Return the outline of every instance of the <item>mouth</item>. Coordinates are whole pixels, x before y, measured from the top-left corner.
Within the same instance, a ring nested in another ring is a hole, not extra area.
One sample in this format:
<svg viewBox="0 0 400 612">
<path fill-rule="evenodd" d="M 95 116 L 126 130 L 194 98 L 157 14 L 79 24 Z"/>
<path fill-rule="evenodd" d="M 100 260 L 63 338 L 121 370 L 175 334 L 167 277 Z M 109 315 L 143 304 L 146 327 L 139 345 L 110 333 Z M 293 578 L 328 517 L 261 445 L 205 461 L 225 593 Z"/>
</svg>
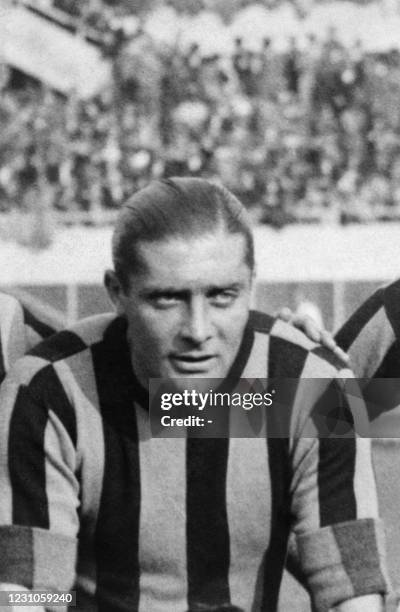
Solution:
<svg viewBox="0 0 400 612">
<path fill-rule="evenodd" d="M 215 361 L 216 357 L 215 355 L 205 354 L 181 354 L 177 355 L 172 355 L 170 359 L 174 366 L 175 370 L 176 370 L 182 373 L 199 373 L 208 371 L 211 368 Z"/>
</svg>

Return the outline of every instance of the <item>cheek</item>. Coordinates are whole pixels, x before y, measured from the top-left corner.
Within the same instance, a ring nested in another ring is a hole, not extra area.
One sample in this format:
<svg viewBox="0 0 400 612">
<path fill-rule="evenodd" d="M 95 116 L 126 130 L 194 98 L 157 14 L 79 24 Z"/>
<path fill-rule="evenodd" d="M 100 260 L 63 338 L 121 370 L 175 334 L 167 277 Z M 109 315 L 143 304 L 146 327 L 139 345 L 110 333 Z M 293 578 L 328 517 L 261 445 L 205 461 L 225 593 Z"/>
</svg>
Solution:
<svg viewBox="0 0 400 612">
<path fill-rule="evenodd" d="M 131 317 L 130 325 L 133 340 L 137 338 L 142 346 L 142 349 L 162 351 L 167 348 L 172 344 L 175 332 L 175 323 L 174 318 L 169 311 L 158 311 L 150 307 L 141 309 Z"/>
<path fill-rule="evenodd" d="M 249 313 L 247 297 L 237 301 L 235 305 L 229 310 L 229 313 L 222 311 L 220 317 L 219 328 L 224 338 L 225 343 L 230 346 L 235 346 L 240 343 L 248 318 Z"/>
</svg>

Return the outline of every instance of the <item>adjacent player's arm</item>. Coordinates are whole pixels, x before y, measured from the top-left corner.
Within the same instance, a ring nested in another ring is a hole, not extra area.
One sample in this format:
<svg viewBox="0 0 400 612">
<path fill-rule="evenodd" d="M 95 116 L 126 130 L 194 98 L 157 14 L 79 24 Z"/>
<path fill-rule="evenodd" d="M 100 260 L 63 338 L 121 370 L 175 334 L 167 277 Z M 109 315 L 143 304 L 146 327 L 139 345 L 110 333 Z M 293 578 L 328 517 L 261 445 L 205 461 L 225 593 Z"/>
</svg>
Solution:
<svg viewBox="0 0 400 612">
<path fill-rule="evenodd" d="M 0 500 L 0 583 L 20 585 L 31 590 L 68 591 L 72 589 L 75 579 L 75 568 L 78 528 L 79 484 L 77 478 L 76 426 L 73 411 L 52 365 L 47 365 L 35 357 L 25 357 L 14 366 L 2 386 L 0 394 L 0 489 L 2 493 Z"/>
<path fill-rule="evenodd" d="M 307 425 L 307 419 L 301 422 L 304 415 L 299 411 L 298 428 L 291 441 L 291 455 L 293 463 L 292 496 L 292 513 L 294 517 L 294 530 L 296 534 L 300 566 L 306 580 L 317 611 L 324 612 L 333 609 L 342 612 L 380 610 L 381 598 L 388 590 L 385 556 L 383 526 L 379 519 L 375 484 L 371 461 L 370 440 L 352 435 L 348 437 L 333 437 L 319 432 L 313 437 L 300 437 Z M 322 407 L 326 401 L 324 393 L 320 400 Z M 308 380 L 308 392 L 313 390 Z"/>
</svg>

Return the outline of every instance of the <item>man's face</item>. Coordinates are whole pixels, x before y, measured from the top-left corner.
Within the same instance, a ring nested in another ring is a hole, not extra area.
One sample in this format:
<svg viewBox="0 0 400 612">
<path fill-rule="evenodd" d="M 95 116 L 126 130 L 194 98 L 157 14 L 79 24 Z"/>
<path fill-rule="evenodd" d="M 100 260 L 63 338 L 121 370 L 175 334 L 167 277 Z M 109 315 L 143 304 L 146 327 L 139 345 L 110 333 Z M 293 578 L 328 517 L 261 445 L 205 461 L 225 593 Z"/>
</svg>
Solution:
<svg viewBox="0 0 400 612">
<path fill-rule="evenodd" d="M 237 354 L 248 317 L 252 282 L 252 273 L 245 261 L 246 249 L 243 235 L 220 232 L 189 238 L 174 238 L 152 243 L 143 243 L 138 246 L 139 255 L 144 264 L 143 271 L 130 276 L 129 290 L 126 294 L 121 288 L 113 296 L 120 314 L 125 314 L 129 324 L 129 336 L 134 372 L 144 384 L 150 378 L 225 378 Z"/>
</svg>

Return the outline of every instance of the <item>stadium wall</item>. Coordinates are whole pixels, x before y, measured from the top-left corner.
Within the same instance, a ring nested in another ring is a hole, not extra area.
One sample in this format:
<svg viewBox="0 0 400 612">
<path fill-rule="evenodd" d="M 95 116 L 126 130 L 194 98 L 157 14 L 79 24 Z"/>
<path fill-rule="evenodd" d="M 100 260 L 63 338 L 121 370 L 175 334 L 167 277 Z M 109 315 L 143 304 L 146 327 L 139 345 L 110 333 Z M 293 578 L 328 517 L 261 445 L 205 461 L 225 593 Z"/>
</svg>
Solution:
<svg viewBox="0 0 400 612">
<path fill-rule="evenodd" d="M 323 315 L 324 325 L 331 329 L 335 328 L 371 293 L 381 284 L 400 275 L 400 262 L 398 256 L 398 223 L 344 227 L 325 227 L 293 226 L 277 231 L 267 227 L 255 227 L 257 281 L 254 302 L 260 309 L 273 312 L 285 304 L 296 310 L 301 304 L 313 303 Z M 3 264 L 0 270 L 0 287 L 7 291 L 16 292 L 42 306 L 48 306 L 68 323 L 78 318 L 110 309 L 110 303 L 102 286 L 103 271 L 111 265 L 110 243 L 112 230 L 108 228 L 70 228 L 58 230 L 51 248 L 40 251 L 32 251 L 13 242 L 0 242 L 0 256 Z"/>
</svg>

